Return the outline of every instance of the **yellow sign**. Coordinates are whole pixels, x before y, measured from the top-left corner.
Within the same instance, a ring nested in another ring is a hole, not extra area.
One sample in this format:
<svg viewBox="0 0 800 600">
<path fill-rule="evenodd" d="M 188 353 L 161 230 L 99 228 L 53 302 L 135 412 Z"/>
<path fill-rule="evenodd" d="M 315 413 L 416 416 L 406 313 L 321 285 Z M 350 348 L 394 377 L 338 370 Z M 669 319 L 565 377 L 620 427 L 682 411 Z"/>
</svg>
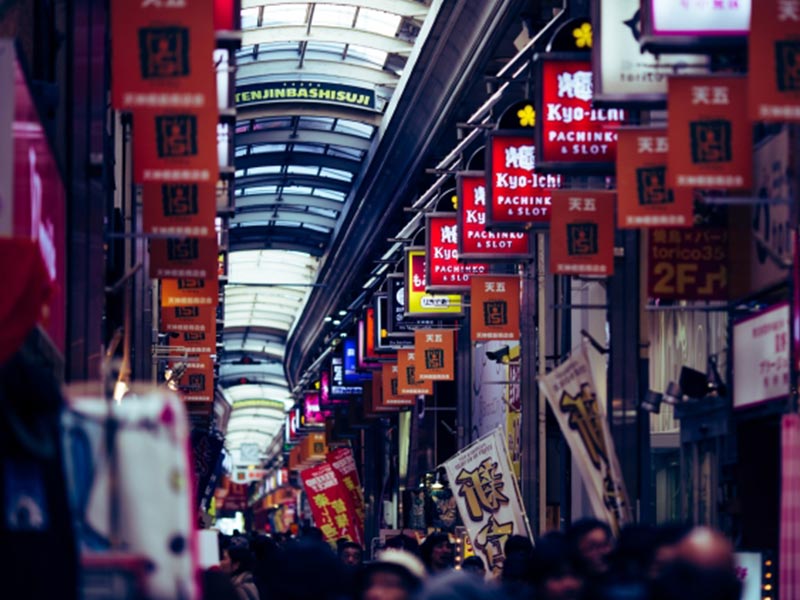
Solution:
<svg viewBox="0 0 800 600">
<path fill-rule="evenodd" d="M 405 288 L 406 302 L 406 316 L 454 316 L 462 316 L 462 296 L 458 294 L 433 294 L 425 292 L 425 248 L 407 248 L 406 253 L 406 284 Z"/>
</svg>

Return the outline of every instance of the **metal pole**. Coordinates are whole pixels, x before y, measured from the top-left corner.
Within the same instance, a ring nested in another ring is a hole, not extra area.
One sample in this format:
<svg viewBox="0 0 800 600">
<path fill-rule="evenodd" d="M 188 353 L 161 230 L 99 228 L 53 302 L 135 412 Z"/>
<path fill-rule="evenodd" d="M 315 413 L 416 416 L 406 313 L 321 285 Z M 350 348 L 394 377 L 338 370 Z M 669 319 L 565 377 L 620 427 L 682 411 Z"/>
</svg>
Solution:
<svg viewBox="0 0 800 600">
<path fill-rule="evenodd" d="M 542 231 L 536 234 L 537 251 L 536 256 L 537 297 L 538 371 L 538 376 L 546 375 L 546 364 L 545 360 L 546 348 L 546 317 L 545 260 L 545 235 Z M 538 532 L 541 536 L 546 531 L 546 478 L 547 472 L 546 449 L 546 399 L 542 394 L 538 394 L 538 432 L 537 436 L 538 446 L 537 458 L 538 462 Z"/>
</svg>

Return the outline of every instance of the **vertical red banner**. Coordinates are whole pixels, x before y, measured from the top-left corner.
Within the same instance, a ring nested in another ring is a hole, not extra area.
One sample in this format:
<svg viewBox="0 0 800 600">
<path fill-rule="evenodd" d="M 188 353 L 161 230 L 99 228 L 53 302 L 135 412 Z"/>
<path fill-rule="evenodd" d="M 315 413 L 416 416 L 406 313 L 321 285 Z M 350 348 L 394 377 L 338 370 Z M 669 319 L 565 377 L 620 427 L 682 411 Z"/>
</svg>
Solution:
<svg viewBox="0 0 800 600">
<path fill-rule="evenodd" d="M 557 190 L 553 195 L 553 216 L 551 222 L 550 255 L 550 269 L 553 274 L 609 276 L 613 274 L 614 246 L 614 210 L 616 193 L 612 191 L 584 190 Z"/>
<path fill-rule="evenodd" d="M 218 246 L 216 237 L 209 238 L 186 238 L 152 239 L 150 245 L 150 266 L 149 270 L 151 278 L 197 278 L 208 279 L 216 277 L 218 265 Z"/>
<path fill-rule="evenodd" d="M 488 265 L 484 263 L 465 263 L 459 261 L 458 246 L 459 235 L 458 230 L 457 217 L 455 213 L 432 213 L 426 216 L 426 290 L 434 292 L 441 292 L 464 291 L 468 290 L 471 276 L 488 272 Z"/>
<path fill-rule="evenodd" d="M 355 532 L 358 536 L 357 542 L 363 545 L 364 535 L 365 509 L 363 493 L 356 463 L 351 449 L 346 447 L 335 449 L 328 453 L 326 459 L 338 476 L 348 494 L 356 519 Z"/>
<path fill-rule="evenodd" d="M 216 235 L 215 227 L 216 207 L 216 188 L 214 184 L 182 183 L 147 183 L 142 186 L 142 201 L 143 211 L 142 226 L 144 234 L 173 235 L 177 237 L 212 237 Z"/>
<path fill-rule="evenodd" d="M 325 541 L 331 543 L 341 538 L 357 541 L 356 527 L 348 508 L 350 497 L 332 466 L 326 462 L 300 471 L 304 490 L 307 495 L 316 526 L 321 530 Z"/>
</svg>

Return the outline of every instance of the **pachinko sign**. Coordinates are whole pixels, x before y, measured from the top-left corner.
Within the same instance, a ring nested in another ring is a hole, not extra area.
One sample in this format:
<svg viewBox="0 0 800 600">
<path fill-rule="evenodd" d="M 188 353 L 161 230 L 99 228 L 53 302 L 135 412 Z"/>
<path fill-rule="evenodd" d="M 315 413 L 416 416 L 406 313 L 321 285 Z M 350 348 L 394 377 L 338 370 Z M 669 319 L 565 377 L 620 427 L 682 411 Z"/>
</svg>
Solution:
<svg viewBox="0 0 800 600">
<path fill-rule="evenodd" d="M 531 136 L 495 132 L 490 134 L 487 149 L 486 191 L 489 197 L 484 202 L 489 224 L 498 227 L 507 227 L 516 226 L 520 228 L 530 225 L 546 225 L 550 221 L 551 190 L 561 187 L 561 175 L 536 173 L 536 147 Z"/>
<path fill-rule="evenodd" d="M 435 316 L 441 318 L 462 316 L 461 294 L 434 294 L 426 291 L 426 253 L 424 248 L 411 247 L 406 249 L 405 275 L 406 281 L 404 297 L 405 309 L 405 316 L 412 317 L 419 316 L 430 317 Z"/>
<path fill-rule="evenodd" d="M 488 273 L 488 266 L 484 263 L 467 263 L 459 262 L 458 243 L 459 234 L 456 215 L 452 213 L 431 213 L 426 216 L 426 289 L 434 292 L 457 291 L 465 291 L 469 290 L 471 275 Z"/>
<path fill-rule="evenodd" d="M 466 526 L 476 555 L 482 559 L 488 571 L 494 574 L 501 573 L 505 558 L 505 546 L 509 536 L 516 535 L 532 538 L 516 478 L 507 452 L 505 435 L 501 427 L 470 444 L 443 464 L 461 517 Z"/>
<path fill-rule="evenodd" d="M 537 143 L 539 168 L 613 172 L 617 148 L 617 136 L 616 129 L 625 119 L 625 110 L 614 108 L 592 108 L 593 90 L 593 76 L 591 62 L 587 60 L 572 60 L 562 55 L 543 56 L 540 61 L 540 83 L 539 124 L 537 128 Z"/>
</svg>

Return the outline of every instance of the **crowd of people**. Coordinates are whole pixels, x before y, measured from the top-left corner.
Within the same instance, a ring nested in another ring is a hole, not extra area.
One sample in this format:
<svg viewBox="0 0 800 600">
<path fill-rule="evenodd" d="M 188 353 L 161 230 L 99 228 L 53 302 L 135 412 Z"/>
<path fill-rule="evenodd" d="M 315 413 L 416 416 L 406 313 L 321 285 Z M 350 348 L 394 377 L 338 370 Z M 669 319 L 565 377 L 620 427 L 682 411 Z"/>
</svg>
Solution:
<svg viewBox="0 0 800 600">
<path fill-rule="evenodd" d="M 341 540 L 336 551 L 322 540 L 321 531 L 309 528 L 297 539 L 284 536 L 242 535 L 220 536 L 220 566 L 205 573 L 205 598 L 211 600 L 477 600 L 496 598 L 514 600 L 739 600 L 741 591 L 731 544 L 723 535 L 709 528 L 675 525 L 656 527 L 640 525 L 626 527 L 616 539 L 604 521 L 585 519 L 573 523 L 565 532 L 551 532 L 536 540 L 535 546 L 527 537 L 511 536 L 504 546 L 505 559 L 501 573 L 487 573 L 480 557 L 467 557 L 457 567 L 449 535 L 432 532 L 421 545 L 410 535 L 398 535 L 387 540 L 385 546 L 372 561 L 364 561 L 364 551 L 357 543 Z"/>
</svg>

